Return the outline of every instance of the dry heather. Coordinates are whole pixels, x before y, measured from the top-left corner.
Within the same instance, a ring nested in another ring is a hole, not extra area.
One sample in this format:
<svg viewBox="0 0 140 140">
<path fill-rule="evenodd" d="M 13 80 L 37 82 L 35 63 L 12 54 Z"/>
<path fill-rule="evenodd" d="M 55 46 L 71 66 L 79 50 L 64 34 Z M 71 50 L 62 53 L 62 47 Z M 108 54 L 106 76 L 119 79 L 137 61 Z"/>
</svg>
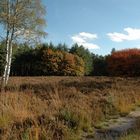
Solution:
<svg viewBox="0 0 140 140">
<path fill-rule="evenodd" d="M 93 132 L 95 127 L 97 126 L 100 121 L 121 115 L 122 116 L 128 113 L 137 106 L 140 105 L 140 79 L 136 78 L 125 78 L 91 77 L 33 77 L 35 78 L 27 77 L 11 77 L 6 93 L 2 93 L 0 96 L 0 140 L 77 140 L 81 138 L 83 132 Z"/>
</svg>

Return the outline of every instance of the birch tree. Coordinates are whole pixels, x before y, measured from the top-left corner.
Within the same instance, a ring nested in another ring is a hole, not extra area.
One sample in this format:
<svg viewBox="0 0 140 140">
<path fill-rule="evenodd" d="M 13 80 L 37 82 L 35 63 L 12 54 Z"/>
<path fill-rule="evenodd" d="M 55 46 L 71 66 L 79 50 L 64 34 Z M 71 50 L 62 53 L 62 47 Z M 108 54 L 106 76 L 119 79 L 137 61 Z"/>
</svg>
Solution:
<svg viewBox="0 0 140 140">
<path fill-rule="evenodd" d="M 46 34 L 43 30 L 45 23 L 46 25 L 44 15 L 45 17 L 45 9 L 42 3 L 41 4 L 41 0 L 0 0 L 0 21 L 1 31 L 2 29 L 0 36 L 1 39 L 5 40 L 5 45 L 6 55 L 4 67 L 4 70 L 1 81 L 1 90 L 5 88 L 8 82 L 9 77 L 10 73 L 11 64 L 12 54 L 12 46 L 15 41 L 24 41 L 26 40 L 34 42 L 35 41 L 39 40 L 43 35 L 43 38 Z"/>
</svg>

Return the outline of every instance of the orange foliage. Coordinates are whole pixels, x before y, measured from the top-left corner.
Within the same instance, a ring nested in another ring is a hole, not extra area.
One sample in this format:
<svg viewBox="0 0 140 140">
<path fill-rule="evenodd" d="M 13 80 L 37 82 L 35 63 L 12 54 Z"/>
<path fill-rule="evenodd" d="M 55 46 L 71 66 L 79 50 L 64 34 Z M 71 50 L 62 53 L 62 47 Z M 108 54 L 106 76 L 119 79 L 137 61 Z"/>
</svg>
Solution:
<svg viewBox="0 0 140 140">
<path fill-rule="evenodd" d="M 66 52 L 60 51 L 54 51 L 50 49 L 45 49 L 43 52 L 42 60 L 43 62 L 43 69 L 45 74 L 48 75 L 64 75 L 75 76 L 84 75 L 84 63 L 82 59 L 83 58 L 81 58 L 76 55 L 71 54 Z"/>
<path fill-rule="evenodd" d="M 140 49 L 127 49 L 125 50 L 117 51 L 113 53 L 107 58 L 108 68 L 109 73 L 113 76 L 140 76 Z"/>
</svg>

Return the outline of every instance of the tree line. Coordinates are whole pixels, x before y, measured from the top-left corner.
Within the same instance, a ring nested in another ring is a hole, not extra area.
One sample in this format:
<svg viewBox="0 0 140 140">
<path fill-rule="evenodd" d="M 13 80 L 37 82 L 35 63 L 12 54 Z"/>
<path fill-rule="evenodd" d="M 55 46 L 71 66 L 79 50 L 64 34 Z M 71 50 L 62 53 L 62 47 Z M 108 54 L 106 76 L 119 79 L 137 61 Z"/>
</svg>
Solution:
<svg viewBox="0 0 140 140">
<path fill-rule="evenodd" d="M 118 51 L 112 50 L 111 54 L 105 56 L 99 55 L 92 53 L 87 49 L 84 48 L 84 46 L 80 46 L 77 44 L 72 45 L 71 49 L 65 44 L 61 44 L 55 45 L 51 43 L 47 44 L 42 44 L 35 46 L 37 47 L 32 47 L 25 43 L 23 44 L 14 44 L 13 47 L 13 54 L 11 70 L 10 75 L 13 76 L 53 76 L 51 75 L 58 76 L 80 76 L 84 75 L 103 76 L 140 76 L 140 50 L 138 49 L 129 49 Z M 4 44 L 5 43 L 1 42 L 0 47 L 0 72 L 2 76 L 2 73 L 4 68 L 5 54 L 5 49 Z"/>
</svg>

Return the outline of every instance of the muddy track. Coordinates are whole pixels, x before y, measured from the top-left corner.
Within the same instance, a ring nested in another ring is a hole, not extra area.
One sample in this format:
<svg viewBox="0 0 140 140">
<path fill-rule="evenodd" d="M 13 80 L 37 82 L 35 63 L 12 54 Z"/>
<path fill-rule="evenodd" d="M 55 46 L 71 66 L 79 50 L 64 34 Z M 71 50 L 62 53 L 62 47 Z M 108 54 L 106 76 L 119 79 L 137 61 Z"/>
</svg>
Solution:
<svg viewBox="0 0 140 140">
<path fill-rule="evenodd" d="M 140 108 L 135 109 L 137 110 L 131 112 L 125 117 L 120 117 L 114 120 L 114 118 L 112 121 L 112 119 L 108 121 L 104 127 L 99 129 L 95 129 L 94 138 L 84 138 L 84 140 L 119 140 L 120 137 L 124 135 L 126 135 L 133 130 L 135 130 L 136 129 L 138 124 L 137 123 L 138 119 L 139 121 L 140 115 Z"/>
</svg>

